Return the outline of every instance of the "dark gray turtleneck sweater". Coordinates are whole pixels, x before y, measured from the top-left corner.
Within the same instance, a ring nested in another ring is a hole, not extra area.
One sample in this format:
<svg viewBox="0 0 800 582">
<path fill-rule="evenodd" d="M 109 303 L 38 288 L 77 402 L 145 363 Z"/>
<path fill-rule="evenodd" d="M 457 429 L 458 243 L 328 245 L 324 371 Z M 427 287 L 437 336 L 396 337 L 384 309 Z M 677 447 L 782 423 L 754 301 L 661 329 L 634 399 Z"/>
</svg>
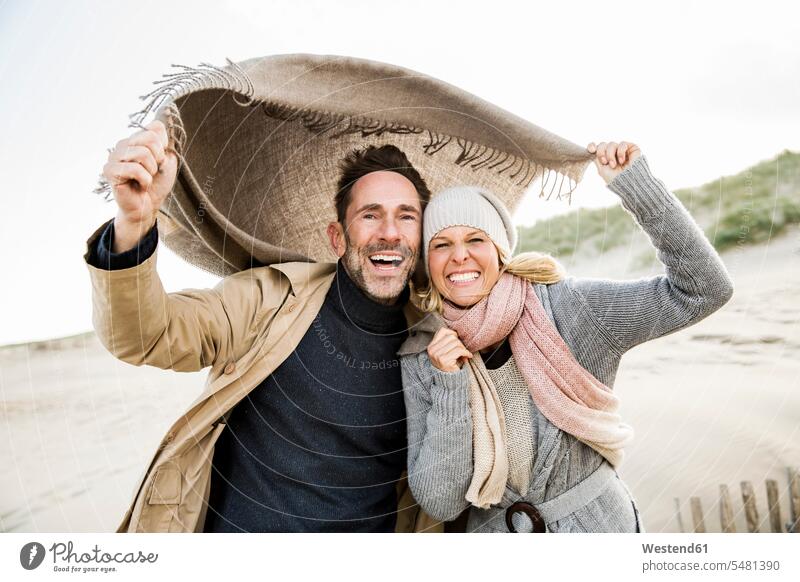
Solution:
<svg viewBox="0 0 800 582">
<path fill-rule="evenodd" d="M 322 308 L 293 354 L 242 401 L 235 407 L 216 446 L 206 531 L 304 531 L 309 532 L 394 531 L 397 506 L 396 484 L 406 465 L 406 426 L 401 374 L 396 352 L 406 336 L 406 324 L 402 309 L 407 299 L 407 290 L 395 306 L 384 306 L 371 301 L 355 285 L 340 264 Z"/>
</svg>

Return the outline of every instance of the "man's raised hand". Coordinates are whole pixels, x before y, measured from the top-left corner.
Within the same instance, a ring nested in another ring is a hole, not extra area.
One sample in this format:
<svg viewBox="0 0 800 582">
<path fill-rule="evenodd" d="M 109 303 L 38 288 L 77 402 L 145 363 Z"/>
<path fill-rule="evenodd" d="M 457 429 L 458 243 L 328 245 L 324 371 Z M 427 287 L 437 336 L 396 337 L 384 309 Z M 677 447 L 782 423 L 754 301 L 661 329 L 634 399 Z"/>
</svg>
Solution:
<svg viewBox="0 0 800 582">
<path fill-rule="evenodd" d="M 120 141 L 110 153 L 103 169 L 103 175 L 112 188 L 118 209 L 114 224 L 115 231 L 113 252 L 123 252 L 135 246 L 139 240 L 155 223 L 157 211 L 171 190 L 177 174 L 177 156 L 168 147 L 169 143 L 166 128 L 161 121 L 153 121 L 143 129 Z"/>
</svg>

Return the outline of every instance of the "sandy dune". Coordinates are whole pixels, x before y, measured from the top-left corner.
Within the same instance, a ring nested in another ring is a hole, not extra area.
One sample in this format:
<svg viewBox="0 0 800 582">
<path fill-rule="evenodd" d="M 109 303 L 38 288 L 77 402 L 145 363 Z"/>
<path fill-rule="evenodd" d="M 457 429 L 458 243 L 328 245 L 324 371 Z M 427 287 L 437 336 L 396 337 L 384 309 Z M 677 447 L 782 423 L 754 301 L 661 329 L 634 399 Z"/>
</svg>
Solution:
<svg viewBox="0 0 800 582">
<path fill-rule="evenodd" d="M 723 256 L 736 284 L 734 299 L 719 312 L 689 329 L 637 347 L 625 356 L 616 387 L 623 403 L 623 414 L 633 423 L 637 434 L 621 472 L 640 502 L 649 531 L 679 531 L 673 498 L 681 499 L 684 525 L 690 528 L 689 496 L 701 496 L 708 531 L 719 531 L 719 484 L 727 484 L 733 496 L 738 531 L 746 531 L 740 491 L 740 481 L 751 480 L 756 490 L 760 518 L 767 519 L 765 478 L 779 481 L 783 522 L 789 519 L 786 466 L 800 467 L 800 237 L 797 230 L 769 245 L 747 248 Z M 769 531 L 765 521 L 761 531 Z"/>
<path fill-rule="evenodd" d="M 800 248 L 800 233 L 795 229 L 770 244 L 737 250 L 723 256 L 736 283 L 735 297 L 723 310 L 692 328 L 636 348 L 624 357 L 616 388 L 622 400 L 624 417 L 637 431 L 621 473 L 638 499 L 648 531 L 678 531 L 673 498 L 681 498 L 684 524 L 689 525 L 688 497 L 698 494 L 703 500 L 709 531 L 719 531 L 717 498 L 719 483 L 731 487 L 739 530 L 745 529 L 738 482 L 749 479 L 756 487 L 762 519 L 766 517 L 764 478 L 775 478 L 779 482 L 784 520 L 789 519 L 785 468 L 790 465 L 800 468 Z M 134 486 L 159 439 L 172 420 L 201 390 L 205 373 L 182 374 L 129 366 L 112 359 L 91 334 L 81 337 L 0 349 L 0 430 L 7 442 L 0 450 L 0 531 L 113 531 L 127 506 Z M 625 268 L 625 255 L 567 267 L 576 275 L 630 276 L 640 274 Z"/>
</svg>

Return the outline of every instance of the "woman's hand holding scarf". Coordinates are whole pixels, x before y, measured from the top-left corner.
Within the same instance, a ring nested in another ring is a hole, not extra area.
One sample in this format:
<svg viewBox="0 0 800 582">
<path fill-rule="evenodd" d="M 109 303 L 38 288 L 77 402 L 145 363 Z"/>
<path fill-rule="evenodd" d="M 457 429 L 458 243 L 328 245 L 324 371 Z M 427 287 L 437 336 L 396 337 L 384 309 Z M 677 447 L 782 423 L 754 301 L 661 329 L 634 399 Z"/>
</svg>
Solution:
<svg viewBox="0 0 800 582">
<path fill-rule="evenodd" d="M 472 359 L 473 355 L 466 348 L 460 340 L 457 333 L 453 330 L 443 327 L 437 331 L 427 349 L 428 354 L 432 364 L 441 371 L 448 372 L 454 372 L 458 371 L 466 360 Z"/>
</svg>

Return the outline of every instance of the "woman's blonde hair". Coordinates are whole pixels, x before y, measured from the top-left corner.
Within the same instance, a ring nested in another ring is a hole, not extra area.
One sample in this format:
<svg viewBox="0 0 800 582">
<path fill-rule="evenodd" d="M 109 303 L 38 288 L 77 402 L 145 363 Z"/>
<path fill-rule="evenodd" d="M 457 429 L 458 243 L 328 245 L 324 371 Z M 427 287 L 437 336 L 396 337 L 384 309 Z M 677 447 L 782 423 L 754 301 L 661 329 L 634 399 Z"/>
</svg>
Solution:
<svg viewBox="0 0 800 582">
<path fill-rule="evenodd" d="M 501 248 L 494 244 L 498 252 L 500 263 L 500 275 L 507 273 L 520 277 L 532 283 L 543 284 L 550 284 L 558 282 L 564 278 L 565 272 L 562 266 L 558 261 L 548 254 L 536 252 L 525 252 L 511 258 Z M 426 312 L 442 312 L 444 298 L 429 278 L 426 286 L 414 291 L 421 309 Z M 490 289 L 483 294 L 488 295 Z"/>
</svg>

